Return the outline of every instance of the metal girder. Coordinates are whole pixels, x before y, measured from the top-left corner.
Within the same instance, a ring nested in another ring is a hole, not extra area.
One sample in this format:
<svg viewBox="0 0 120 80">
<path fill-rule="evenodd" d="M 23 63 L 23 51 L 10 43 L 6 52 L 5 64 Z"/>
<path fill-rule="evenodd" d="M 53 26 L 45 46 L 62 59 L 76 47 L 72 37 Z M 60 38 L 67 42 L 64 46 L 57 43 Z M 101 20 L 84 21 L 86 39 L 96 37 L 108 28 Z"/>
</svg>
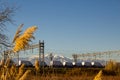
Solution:
<svg viewBox="0 0 120 80">
<path fill-rule="evenodd" d="M 34 45 L 30 45 L 28 46 L 24 49 L 22 51 L 31 49 L 38 48 L 39 48 L 39 44 L 32 44 Z"/>
<path fill-rule="evenodd" d="M 20 51 L 30 50 L 29 49 L 39 48 L 39 44 L 32 44 L 34 45 L 30 45 Z M 5 54 L 15 53 L 10 49 L 8 50 L 7 51 L 6 49 Z"/>
<path fill-rule="evenodd" d="M 77 55 L 78 57 L 85 56 L 83 57 L 88 56 L 94 56 L 101 55 L 105 55 L 109 54 L 107 55 L 115 53 L 120 53 L 120 50 L 115 50 L 117 51 L 110 51 L 100 52 L 88 53 L 76 54 L 74 55 Z"/>
</svg>

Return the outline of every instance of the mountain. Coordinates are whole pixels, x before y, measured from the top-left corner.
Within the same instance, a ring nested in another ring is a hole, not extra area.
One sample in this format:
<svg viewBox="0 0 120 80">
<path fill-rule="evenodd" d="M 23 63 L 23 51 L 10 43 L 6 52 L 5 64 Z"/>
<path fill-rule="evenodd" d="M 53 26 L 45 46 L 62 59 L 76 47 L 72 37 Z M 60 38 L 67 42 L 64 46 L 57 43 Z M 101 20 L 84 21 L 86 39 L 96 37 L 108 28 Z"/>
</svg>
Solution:
<svg viewBox="0 0 120 80">
<path fill-rule="evenodd" d="M 64 56 L 55 54 L 54 56 L 53 54 L 53 60 L 57 61 L 66 62 L 72 62 L 73 60 L 71 58 L 65 57 Z M 33 55 L 30 57 L 21 58 L 20 56 L 19 60 L 25 60 L 30 61 L 33 65 L 35 61 L 35 60 L 40 58 L 39 57 L 38 55 Z M 49 54 L 46 54 L 44 57 L 44 59 L 48 66 L 50 63 L 50 58 Z M 13 58 L 13 61 L 17 63 L 18 63 L 18 58 Z"/>
</svg>

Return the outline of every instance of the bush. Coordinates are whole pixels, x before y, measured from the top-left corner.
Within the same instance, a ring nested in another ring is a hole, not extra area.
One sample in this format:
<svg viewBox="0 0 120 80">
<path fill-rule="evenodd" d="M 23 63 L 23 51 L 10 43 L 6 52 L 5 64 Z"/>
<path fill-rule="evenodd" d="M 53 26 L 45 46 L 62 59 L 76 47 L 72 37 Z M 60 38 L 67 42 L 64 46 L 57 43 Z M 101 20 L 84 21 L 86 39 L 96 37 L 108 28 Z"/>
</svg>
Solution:
<svg viewBox="0 0 120 80">
<path fill-rule="evenodd" d="M 112 60 L 111 60 L 109 61 L 108 62 L 106 66 L 105 65 L 104 73 L 107 75 L 116 75 L 120 72 L 119 69 L 119 65 L 117 64 L 118 63 Z"/>
<path fill-rule="evenodd" d="M 105 70 L 110 71 L 116 71 L 117 69 L 117 63 L 114 61 L 110 60 L 110 62 L 109 60 L 106 66 L 105 65 Z"/>
</svg>

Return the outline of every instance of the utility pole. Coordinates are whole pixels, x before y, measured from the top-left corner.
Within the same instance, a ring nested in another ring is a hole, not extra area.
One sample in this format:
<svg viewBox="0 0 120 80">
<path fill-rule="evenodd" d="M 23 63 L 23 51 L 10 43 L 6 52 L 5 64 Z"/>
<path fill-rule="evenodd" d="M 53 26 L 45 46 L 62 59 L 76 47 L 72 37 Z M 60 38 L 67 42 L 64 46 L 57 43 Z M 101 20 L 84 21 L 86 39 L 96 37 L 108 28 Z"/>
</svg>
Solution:
<svg viewBox="0 0 120 80">
<path fill-rule="evenodd" d="M 53 65 L 53 54 L 51 52 L 49 56 L 50 60 L 50 66 L 52 69 Z"/>
<path fill-rule="evenodd" d="M 73 54 L 72 56 L 74 60 L 75 64 L 77 62 L 78 56 L 77 54 Z"/>
<path fill-rule="evenodd" d="M 41 63 L 42 62 L 43 64 L 42 69 L 43 67 L 43 75 L 44 73 L 44 40 L 42 41 L 39 40 L 39 62 Z M 42 60 L 41 58 L 42 56 Z"/>
</svg>

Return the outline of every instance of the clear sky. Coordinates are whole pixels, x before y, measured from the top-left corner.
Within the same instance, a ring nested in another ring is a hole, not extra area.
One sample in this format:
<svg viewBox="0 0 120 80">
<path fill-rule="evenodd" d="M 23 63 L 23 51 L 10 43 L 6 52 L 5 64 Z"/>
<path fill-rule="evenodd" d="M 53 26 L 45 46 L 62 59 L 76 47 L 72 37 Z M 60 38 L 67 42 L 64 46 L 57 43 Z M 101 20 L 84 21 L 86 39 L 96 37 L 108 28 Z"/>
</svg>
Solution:
<svg viewBox="0 0 120 80">
<path fill-rule="evenodd" d="M 18 25 L 9 25 L 9 34 L 11 38 L 12 38 L 19 24 L 24 23 L 24 27 L 25 29 L 33 25 L 39 26 L 38 27 L 38 29 L 35 34 L 36 40 L 32 41 L 34 42 L 38 42 L 40 40 L 44 40 L 45 42 L 45 53 L 53 52 L 54 53 L 61 54 L 67 56 L 71 56 L 71 54 L 76 53 L 94 52 L 101 51 L 115 50 L 119 50 L 120 48 L 120 0 L 7 0 L 11 3 L 19 7 L 15 14 L 16 15 L 12 18 L 17 22 L 14 23 Z"/>
</svg>

